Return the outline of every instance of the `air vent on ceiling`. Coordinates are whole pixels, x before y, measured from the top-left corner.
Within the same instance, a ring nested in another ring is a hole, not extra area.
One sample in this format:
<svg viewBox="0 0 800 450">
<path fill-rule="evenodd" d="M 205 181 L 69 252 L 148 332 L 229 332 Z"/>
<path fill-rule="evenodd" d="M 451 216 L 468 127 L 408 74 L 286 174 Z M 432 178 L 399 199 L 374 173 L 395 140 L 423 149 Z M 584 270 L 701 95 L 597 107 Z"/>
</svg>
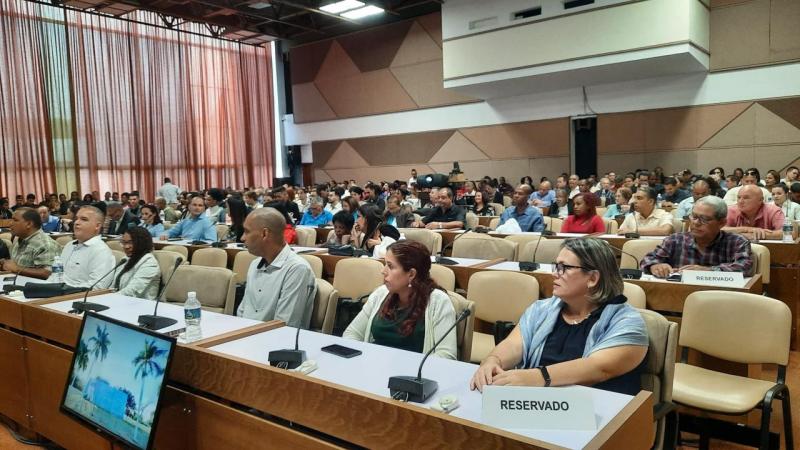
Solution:
<svg viewBox="0 0 800 450">
<path fill-rule="evenodd" d="M 490 27 L 498 25 L 498 16 L 474 20 L 469 22 L 469 30 L 476 30 Z"/>
<path fill-rule="evenodd" d="M 565 0 L 564 3 L 564 10 L 593 4 L 596 2 L 593 0 Z"/>
<path fill-rule="evenodd" d="M 542 7 L 536 7 L 514 12 L 512 15 L 512 20 L 519 20 L 528 18 L 538 16 L 542 14 Z"/>
</svg>

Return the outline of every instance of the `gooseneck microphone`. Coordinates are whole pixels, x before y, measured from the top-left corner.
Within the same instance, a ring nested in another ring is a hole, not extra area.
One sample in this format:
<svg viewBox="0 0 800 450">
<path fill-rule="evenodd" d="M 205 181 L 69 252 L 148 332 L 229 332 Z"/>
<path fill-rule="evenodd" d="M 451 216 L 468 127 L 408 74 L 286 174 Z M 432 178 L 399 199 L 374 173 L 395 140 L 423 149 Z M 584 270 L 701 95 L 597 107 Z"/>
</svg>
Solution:
<svg viewBox="0 0 800 450">
<path fill-rule="evenodd" d="M 642 270 L 638 269 L 641 261 L 638 257 L 630 253 L 625 251 L 620 248 L 610 244 L 609 245 L 611 248 L 617 251 L 621 254 L 626 255 L 634 259 L 636 263 L 637 267 L 636 269 L 626 269 L 620 268 L 620 274 L 623 279 L 641 279 L 643 273 Z"/>
<path fill-rule="evenodd" d="M 464 309 L 453 324 L 424 356 L 419 366 L 417 376 L 394 376 L 389 379 L 388 386 L 392 399 L 421 403 L 425 401 L 438 390 L 438 384 L 436 381 L 422 378 L 422 368 L 427 359 L 435 350 L 438 346 L 453 330 L 457 325 L 468 317 L 471 313 L 469 309 Z"/>
<path fill-rule="evenodd" d="M 128 258 L 122 258 L 113 268 L 93 283 L 89 289 L 85 293 L 83 300 L 79 302 L 73 302 L 71 311 L 70 312 L 78 314 L 88 311 L 101 311 L 109 309 L 108 306 L 100 304 L 87 302 L 88 295 L 99 282 L 106 278 L 109 275 L 114 272 L 121 266 L 127 262 Z"/>
<path fill-rule="evenodd" d="M 638 221 L 635 215 L 636 214 L 636 210 L 635 205 L 631 205 L 631 212 L 633 219 L 635 227 L 635 231 L 626 233 L 624 235 L 625 238 L 633 239 L 637 239 L 641 237 L 638 231 Z"/>
<path fill-rule="evenodd" d="M 183 257 L 177 257 L 172 271 L 169 278 L 165 284 L 155 302 L 154 311 L 152 315 L 140 315 L 137 320 L 141 327 L 152 330 L 158 330 L 172 325 L 178 322 L 176 321 L 178 320 L 167 317 L 158 316 L 158 307 L 166 292 L 168 286 L 173 278 L 175 273 L 183 261 Z"/>
<path fill-rule="evenodd" d="M 448 244 L 441 249 L 438 255 L 435 256 L 435 263 L 443 265 L 457 265 L 458 263 L 457 261 L 447 258 L 443 256 L 445 251 L 453 246 L 453 245 L 458 239 L 472 231 L 472 229 L 466 229 L 464 232 L 457 236 Z"/>
<path fill-rule="evenodd" d="M 295 348 L 272 351 L 268 355 L 268 360 L 271 366 L 289 370 L 299 367 L 306 359 L 306 352 L 299 349 L 299 337 L 301 329 L 299 326 L 297 329 L 295 340 Z"/>
</svg>

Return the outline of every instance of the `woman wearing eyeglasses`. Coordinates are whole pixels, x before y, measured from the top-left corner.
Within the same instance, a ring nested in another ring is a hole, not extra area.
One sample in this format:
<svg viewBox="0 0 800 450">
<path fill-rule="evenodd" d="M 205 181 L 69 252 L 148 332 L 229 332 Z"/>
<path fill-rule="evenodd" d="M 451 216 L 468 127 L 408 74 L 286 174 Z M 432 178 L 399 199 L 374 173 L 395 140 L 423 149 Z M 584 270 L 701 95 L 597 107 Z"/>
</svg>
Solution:
<svg viewBox="0 0 800 450">
<path fill-rule="evenodd" d="M 609 244 L 595 237 L 565 240 L 554 266 L 553 297 L 534 302 L 523 314 L 514 330 L 483 361 L 470 382 L 470 388 L 481 390 L 487 385 L 556 386 L 579 384 L 632 395 L 640 391 L 640 375 L 648 348 L 648 338 L 645 324 L 639 312 L 626 303 L 623 293 L 623 282 L 618 269 L 615 256 Z"/>
<path fill-rule="evenodd" d="M 128 262 L 113 274 L 114 278 L 113 287 L 118 290 L 118 294 L 153 300 L 157 297 L 161 278 L 161 272 L 157 261 L 152 253 L 153 247 L 153 241 L 151 235 L 144 227 L 131 227 L 123 235 L 121 243 Z"/>
</svg>

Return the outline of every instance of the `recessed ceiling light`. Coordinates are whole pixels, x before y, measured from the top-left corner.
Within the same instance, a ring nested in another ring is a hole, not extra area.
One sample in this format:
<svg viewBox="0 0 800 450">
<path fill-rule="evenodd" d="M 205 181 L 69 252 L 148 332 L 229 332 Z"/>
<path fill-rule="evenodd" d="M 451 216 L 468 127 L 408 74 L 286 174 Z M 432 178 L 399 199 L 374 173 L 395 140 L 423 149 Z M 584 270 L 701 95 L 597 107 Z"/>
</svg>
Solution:
<svg viewBox="0 0 800 450">
<path fill-rule="evenodd" d="M 255 9 L 262 9 L 267 8 L 273 6 L 269 3 L 263 2 L 264 1 L 260 1 L 258 2 L 249 4 L 249 7 Z"/>
<path fill-rule="evenodd" d="M 357 0 L 343 0 L 336 2 L 320 7 L 321 10 L 333 14 L 337 14 L 357 8 L 363 7 L 366 4 Z"/>
<path fill-rule="evenodd" d="M 340 15 L 349 19 L 359 19 L 364 17 L 383 13 L 384 9 L 371 5 L 369 5 L 362 8 L 351 10 Z"/>
</svg>

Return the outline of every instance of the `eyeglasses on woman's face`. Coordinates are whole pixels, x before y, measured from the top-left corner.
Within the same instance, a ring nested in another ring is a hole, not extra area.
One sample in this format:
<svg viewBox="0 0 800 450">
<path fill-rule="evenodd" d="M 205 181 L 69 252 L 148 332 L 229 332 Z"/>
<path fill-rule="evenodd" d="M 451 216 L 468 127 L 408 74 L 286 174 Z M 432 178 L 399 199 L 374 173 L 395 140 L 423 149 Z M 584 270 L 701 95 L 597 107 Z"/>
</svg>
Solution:
<svg viewBox="0 0 800 450">
<path fill-rule="evenodd" d="M 560 277 L 564 276 L 565 272 L 569 269 L 581 269 L 587 271 L 595 270 L 587 267 L 571 265 L 560 262 L 558 262 L 553 265 L 552 269 L 553 273 Z"/>
</svg>

